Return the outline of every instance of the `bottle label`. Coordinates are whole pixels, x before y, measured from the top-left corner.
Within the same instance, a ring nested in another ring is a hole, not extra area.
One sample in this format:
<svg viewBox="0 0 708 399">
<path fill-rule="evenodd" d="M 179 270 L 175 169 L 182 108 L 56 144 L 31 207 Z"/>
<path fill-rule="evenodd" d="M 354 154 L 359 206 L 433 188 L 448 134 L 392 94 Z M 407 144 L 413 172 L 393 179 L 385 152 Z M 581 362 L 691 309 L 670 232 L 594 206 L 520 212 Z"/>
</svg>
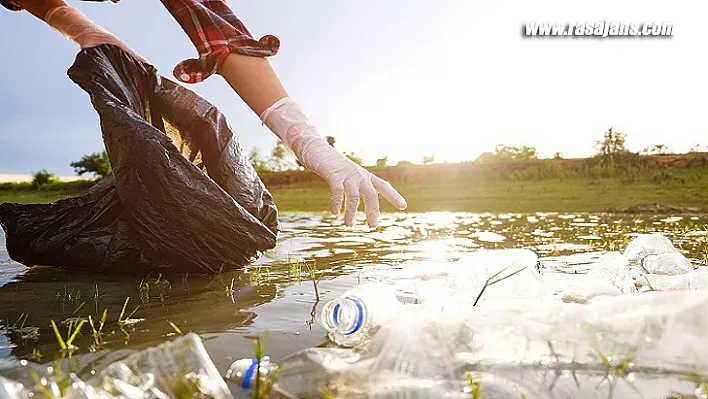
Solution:
<svg viewBox="0 0 708 399">
<path fill-rule="evenodd" d="M 247 390 L 251 389 L 252 384 L 251 380 L 252 381 L 256 372 L 256 370 L 258 366 L 258 362 L 255 358 L 252 362 L 251 366 L 247 369 L 243 376 L 243 378 L 241 384 L 242 389 Z"/>
</svg>

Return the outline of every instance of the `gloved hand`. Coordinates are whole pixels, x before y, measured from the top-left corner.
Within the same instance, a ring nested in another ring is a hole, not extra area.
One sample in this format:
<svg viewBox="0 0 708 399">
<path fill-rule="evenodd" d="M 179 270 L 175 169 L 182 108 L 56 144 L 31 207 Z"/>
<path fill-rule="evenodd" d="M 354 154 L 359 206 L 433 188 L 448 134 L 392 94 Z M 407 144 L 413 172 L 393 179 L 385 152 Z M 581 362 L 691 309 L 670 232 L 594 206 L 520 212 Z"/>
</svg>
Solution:
<svg viewBox="0 0 708 399">
<path fill-rule="evenodd" d="M 132 55 L 139 60 L 146 63 L 149 63 L 131 48 L 117 38 L 105 29 L 91 21 L 87 16 L 80 11 L 69 6 L 62 6 L 51 9 L 47 12 L 44 18 L 45 22 L 68 39 L 73 41 L 78 44 L 81 48 L 87 48 L 94 47 L 101 44 L 109 44 L 116 45 Z"/>
<path fill-rule="evenodd" d="M 367 171 L 334 149 L 317 131 L 298 104 L 287 96 L 278 101 L 261 114 L 261 119 L 268 128 L 277 135 L 304 166 L 312 170 L 327 182 L 331 191 L 331 213 L 337 216 L 346 198 L 344 222 L 348 226 L 353 226 L 360 198 L 363 198 L 368 225 L 376 228 L 380 215 L 378 194 L 380 193 L 392 204 L 403 211 L 407 206 L 406 201 L 390 184 Z"/>
</svg>

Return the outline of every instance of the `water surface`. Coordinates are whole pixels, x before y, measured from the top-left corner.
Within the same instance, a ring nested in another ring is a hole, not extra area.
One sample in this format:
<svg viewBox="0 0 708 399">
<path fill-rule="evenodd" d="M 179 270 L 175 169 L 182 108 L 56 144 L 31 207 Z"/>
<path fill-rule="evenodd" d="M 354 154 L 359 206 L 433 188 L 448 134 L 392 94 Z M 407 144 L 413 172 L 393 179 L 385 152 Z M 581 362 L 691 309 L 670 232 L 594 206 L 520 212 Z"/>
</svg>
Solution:
<svg viewBox="0 0 708 399">
<path fill-rule="evenodd" d="M 275 360 L 301 349 L 323 344 L 326 340 L 318 319 L 319 311 L 325 302 L 365 279 L 374 270 L 396 276 L 408 267 L 426 265 L 433 272 L 436 266 L 460 259 L 465 254 L 479 249 L 528 248 L 545 257 L 609 250 L 621 250 L 638 233 L 661 232 L 667 235 L 684 254 L 699 263 L 704 260 L 708 251 L 706 232 L 707 216 L 579 214 L 474 214 L 458 213 L 384 214 L 379 229 L 372 231 L 364 227 L 346 228 L 341 221 L 323 214 L 305 213 L 281 214 L 283 230 L 277 246 L 243 271 L 222 273 L 218 276 L 184 275 L 105 275 L 38 267 L 28 269 L 10 260 L 4 247 L 4 237 L 0 229 L 0 375 L 15 377 L 7 368 L 8 362 L 20 359 L 43 362 L 51 361 L 58 354 L 58 345 L 49 323 L 54 319 L 65 332 L 67 325 L 60 322 L 76 317 L 99 317 L 105 309 L 108 315 L 104 345 L 96 349 L 86 326 L 84 332 L 75 342 L 78 356 L 91 361 L 83 372 L 89 372 L 130 352 L 159 343 L 175 335 L 171 322 L 184 332 L 193 331 L 203 335 L 207 349 L 220 371 L 224 371 L 233 359 L 253 356 L 253 345 L 246 337 L 268 334 L 267 353 Z M 544 273 L 583 273 L 582 265 L 566 266 L 549 262 Z M 127 298 L 126 315 L 135 311 L 131 317 L 143 321 L 121 328 L 116 323 Z"/>
</svg>

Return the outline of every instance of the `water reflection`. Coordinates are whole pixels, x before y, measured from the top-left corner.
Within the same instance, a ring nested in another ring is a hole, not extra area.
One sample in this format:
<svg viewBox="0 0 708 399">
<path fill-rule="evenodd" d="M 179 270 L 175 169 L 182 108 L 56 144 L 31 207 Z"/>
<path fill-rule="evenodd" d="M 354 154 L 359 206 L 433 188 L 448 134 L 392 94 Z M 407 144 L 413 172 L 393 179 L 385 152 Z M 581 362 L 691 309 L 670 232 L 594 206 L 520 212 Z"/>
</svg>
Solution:
<svg viewBox="0 0 708 399">
<path fill-rule="evenodd" d="M 365 270 L 397 273 L 408 266 L 427 267 L 433 272 L 437 264 L 459 260 L 465 254 L 479 249 L 528 248 L 546 258 L 577 253 L 622 249 L 636 235 L 648 232 L 663 232 L 688 256 L 704 263 L 708 254 L 707 215 L 687 217 L 539 213 L 535 214 L 479 214 L 438 212 L 421 214 L 385 214 L 380 227 L 372 232 L 367 227 L 345 228 L 342 222 L 324 214 L 296 213 L 282 215 L 283 232 L 277 246 L 241 272 L 223 273 L 217 276 L 175 275 L 112 276 L 37 267 L 28 269 L 10 261 L 0 239 L 0 357 L 35 360 L 37 352 L 44 355 L 43 361 L 51 360 L 57 351 L 57 343 L 50 326 L 51 319 L 58 323 L 77 316 L 99 318 L 105 309 L 108 314 L 104 347 L 95 348 L 101 356 L 152 345 L 175 333 L 170 321 L 183 331 L 195 331 L 208 338 L 206 347 L 222 371 L 232 358 L 252 355 L 252 346 L 242 337 L 270 331 L 268 353 L 275 359 L 300 349 L 321 344 L 325 338 L 316 316 L 321 305 L 366 277 Z M 127 308 L 129 313 L 139 305 L 133 317 L 144 319 L 125 331 L 118 328 L 117 321 L 126 299 L 130 298 Z M 549 261 L 544 264 L 548 272 L 582 272 L 582 260 L 571 268 Z M 86 357 L 93 342 L 87 326 L 75 342 Z M 60 323 L 60 330 L 66 331 L 66 325 Z"/>
</svg>

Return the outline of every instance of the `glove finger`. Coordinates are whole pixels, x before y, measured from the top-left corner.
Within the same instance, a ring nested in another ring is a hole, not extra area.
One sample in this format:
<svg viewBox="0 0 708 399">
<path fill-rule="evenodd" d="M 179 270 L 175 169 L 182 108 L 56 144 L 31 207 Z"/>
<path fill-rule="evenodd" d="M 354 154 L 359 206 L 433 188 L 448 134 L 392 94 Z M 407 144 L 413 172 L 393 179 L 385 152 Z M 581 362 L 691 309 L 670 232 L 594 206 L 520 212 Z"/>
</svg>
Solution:
<svg viewBox="0 0 708 399">
<path fill-rule="evenodd" d="M 349 226 L 353 226 L 356 218 L 356 214 L 358 209 L 360 196 L 359 189 L 358 185 L 353 182 L 347 181 L 344 183 L 345 199 L 345 218 L 344 216 L 345 225 Z"/>
<path fill-rule="evenodd" d="M 407 202 L 403 196 L 395 190 L 391 184 L 377 177 L 372 175 L 371 179 L 373 184 L 374 188 L 384 196 L 389 202 L 400 210 L 404 210 L 407 206 Z"/>
<path fill-rule="evenodd" d="M 330 200 L 330 212 L 334 215 L 338 215 L 342 207 L 344 199 L 344 187 L 342 183 L 336 183 L 331 185 L 330 186 L 331 193 Z"/>
<path fill-rule="evenodd" d="M 374 187 L 370 179 L 367 179 L 362 185 L 361 191 L 365 209 L 366 213 L 367 220 L 369 227 L 373 228 L 377 227 L 380 215 L 379 202 L 378 193 Z"/>
</svg>

